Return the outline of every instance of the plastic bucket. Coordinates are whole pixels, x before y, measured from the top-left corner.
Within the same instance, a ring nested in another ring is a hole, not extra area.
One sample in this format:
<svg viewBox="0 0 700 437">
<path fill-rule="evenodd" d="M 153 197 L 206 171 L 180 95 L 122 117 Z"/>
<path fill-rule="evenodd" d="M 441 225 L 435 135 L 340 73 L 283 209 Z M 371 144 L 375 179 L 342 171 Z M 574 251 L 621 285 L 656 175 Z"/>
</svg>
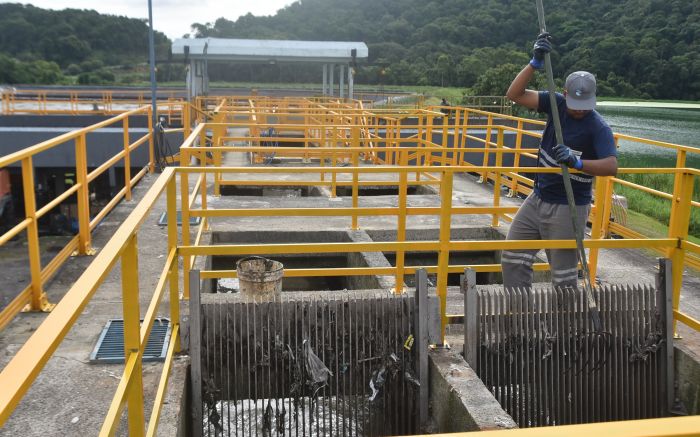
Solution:
<svg viewBox="0 0 700 437">
<path fill-rule="evenodd" d="M 281 293 L 283 272 L 283 264 L 280 262 L 257 256 L 242 258 L 236 264 L 236 269 L 239 280 L 239 289 L 241 294 L 256 297 L 264 296 L 273 297 Z"/>
</svg>

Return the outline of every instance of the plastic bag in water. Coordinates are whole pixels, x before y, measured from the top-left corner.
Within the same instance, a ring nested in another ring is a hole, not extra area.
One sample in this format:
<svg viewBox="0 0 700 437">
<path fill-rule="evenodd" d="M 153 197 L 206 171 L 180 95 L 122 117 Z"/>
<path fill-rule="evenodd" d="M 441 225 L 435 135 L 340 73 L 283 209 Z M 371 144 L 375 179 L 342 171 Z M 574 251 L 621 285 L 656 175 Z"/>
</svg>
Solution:
<svg viewBox="0 0 700 437">
<path fill-rule="evenodd" d="M 333 376 L 332 372 L 325 365 L 312 350 L 309 340 L 304 340 L 303 344 L 304 350 L 304 359 L 307 375 L 310 383 L 323 386 L 328 382 L 330 376 Z"/>
</svg>

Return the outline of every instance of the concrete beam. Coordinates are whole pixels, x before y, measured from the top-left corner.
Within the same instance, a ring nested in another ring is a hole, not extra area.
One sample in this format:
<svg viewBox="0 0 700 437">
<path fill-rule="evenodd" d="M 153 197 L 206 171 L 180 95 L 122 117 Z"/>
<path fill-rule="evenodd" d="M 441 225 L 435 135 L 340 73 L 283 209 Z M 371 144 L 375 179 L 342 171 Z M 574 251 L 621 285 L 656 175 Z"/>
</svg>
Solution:
<svg viewBox="0 0 700 437">
<path fill-rule="evenodd" d="M 435 428 L 428 430 L 432 433 L 443 433 L 492 430 L 517 428 L 516 424 L 509 414 L 504 411 L 476 374 L 456 351 L 444 349 L 436 349 L 429 352 L 430 371 L 430 393 L 431 419 Z"/>
</svg>

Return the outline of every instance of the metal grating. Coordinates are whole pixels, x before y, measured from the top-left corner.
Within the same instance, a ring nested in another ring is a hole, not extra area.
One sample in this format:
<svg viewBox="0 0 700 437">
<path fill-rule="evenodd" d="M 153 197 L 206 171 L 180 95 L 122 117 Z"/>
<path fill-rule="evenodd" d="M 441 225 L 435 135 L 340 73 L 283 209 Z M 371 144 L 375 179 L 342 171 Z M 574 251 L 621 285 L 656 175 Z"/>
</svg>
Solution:
<svg viewBox="0 0 700 437">
<path fill-rule="evenodd" d="M 420 385 L 412 333 L 415 329 L 415 299 L 407 296 L 348 294 L 334 297 L 316 296 L 296 300 L 284 297 L 270 302 L 221 299 L 201 305 L 201 337 L 192 337 L 194 348 L 193 360 L 193 380 L 202 382 L 194 385 L 193 400 L 195 426 L 194 435 L 253 436 L 287 435 L 302 436 L 372 436 L 409 435 L 418 431 L 418 394 Z"/>
<path fill-rule="evenodd" d="M 90 356 L 90 362 L 95 363 L 118 364 L 124 363 L 124 324 L 123 319 L 111 319 L 106 324 L 102 331 L 98 340 Z M 168 318 L 157 318 L 154 323 L 141 361 L 147 362 L 164 361 L 167 352 L 171 331 L 171 326 Z"/>
<path fill-rule="evenodd" d="M 607 286 L 596 288 L 594 292 L 605 333 L 604 337 L 594 331 L 583 293 L 576 289 L 512 289 L 467 287 L 466 295 L 465 327 L 470 328 L 466 336 L 465 353 L 468 362 L 501 405 L 521 427 L 600 422 L 661 417 L 667 415 L 668 367 L 666 350 L 669 334 L 665 320 L 665 295 L 649 286 Z"/>
<path fill-rule="evenodd" d="M 159 226 L 166 226 L 168 222 L 167 217 L 167 212 L 163 212 L 159 218 L 158 223 Z M 198 225 L 201 221 L 201 217 L 190 216 L 189 221 L 191 226 Z M 178 209 L 176 216 L 178 226 L 182 226 L 182 213 Z"/>
</svg>

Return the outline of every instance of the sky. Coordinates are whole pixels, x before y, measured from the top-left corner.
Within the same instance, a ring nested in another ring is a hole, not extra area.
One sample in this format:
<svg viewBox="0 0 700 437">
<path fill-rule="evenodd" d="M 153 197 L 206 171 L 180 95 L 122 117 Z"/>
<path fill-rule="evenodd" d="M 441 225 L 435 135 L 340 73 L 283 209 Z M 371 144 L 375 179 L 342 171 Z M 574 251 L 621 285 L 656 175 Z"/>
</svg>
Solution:
<svg viewBox="0 0 700 437">
<path fill-rule="evenodd" d="M 201 23 L 212 22 L 221 17 L 234 21 L 240 16 L 250 13 L 257 16 L 262 15 L 273 15 L 276 11 L 293 2 L 293 0 L 152 0 L 154 29 L 164 33 L 171 39 L 182 37 L 185 33 L 189 33 L 191 24 L 196 22 Z M 80 9 L 92 9 L 102 14 L 121 15 L 133 18 L 148 19 L 148 0 L 114 0 L 106 1 L 84 0 L 36 0 L 28 1 L 16 0 L 12 3 L 28 3 L 40 8 L 58 10 L 67 8 Z"/>
</svg>

